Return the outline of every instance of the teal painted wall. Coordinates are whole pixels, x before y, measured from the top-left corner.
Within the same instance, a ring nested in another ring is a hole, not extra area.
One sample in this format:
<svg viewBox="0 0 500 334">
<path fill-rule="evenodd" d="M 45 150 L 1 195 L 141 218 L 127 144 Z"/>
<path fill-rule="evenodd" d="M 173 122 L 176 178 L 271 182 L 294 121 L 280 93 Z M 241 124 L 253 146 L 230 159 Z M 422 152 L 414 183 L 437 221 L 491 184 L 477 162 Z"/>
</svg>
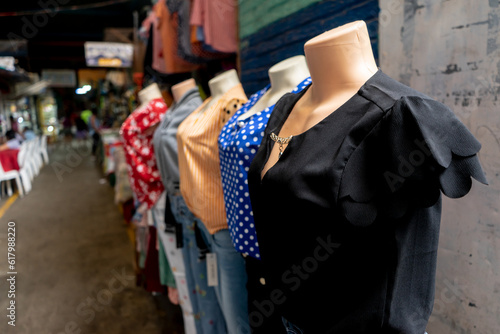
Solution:
<svg viewBox="0 0 500 334">
<path fill-rule="evenodd" d="M 372 43 L 372 47 L 376 58 L 378 54 L 378 26 L 379 6 L 377 0 L 342 0 L 316 1 L 312 0 L 302 1 L 293 0 L 289 1 L 279 0 L 264 1 L 260 0 L 240 0 L 242 7 L 240 7 L 240 35 L 245 36 L 240 39 L 240 50 L 241 80 L 247 94 L 252 94 L 261 89 L 268 83 L 268 69 L 273 65 L 287 58 L 304 53 L 303 48 L 306 41 L 326 31 L 356 20 L 364 20 L 367 24 Z M 297 8 L 301 9 L 279 19 L 272 21 L 275 17 L 280 17 Z M 268 5 L 272 3 L 275 7 Z"/>
<path fill-rule="evenodd" d="M 240 38 L 244 38 L 255 33 L 262 28 L 274 22 L 293 14 L 306 7 L 314 3 L 320 2 L 322 0 L 238 0 L 239 6 Z"/>
</svg>

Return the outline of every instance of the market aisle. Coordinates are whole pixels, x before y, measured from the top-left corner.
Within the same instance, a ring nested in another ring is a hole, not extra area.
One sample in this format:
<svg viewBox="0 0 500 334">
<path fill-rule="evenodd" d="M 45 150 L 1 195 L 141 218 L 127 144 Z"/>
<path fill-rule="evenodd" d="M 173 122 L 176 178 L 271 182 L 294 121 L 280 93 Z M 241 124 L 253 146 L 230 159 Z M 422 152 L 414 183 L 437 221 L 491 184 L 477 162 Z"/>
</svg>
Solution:
<svg viewBox="0 0 500 334">
<path fill-rule="evenodd" d="M 17 200 L 0 220 L 0 333 L 31 333 L 48 334 L 71 333 L 89 334 L 140 333 L 144 334 L 181 333 L 171 328 L 165 331 L 165 319 L 174 316 L 158 309 L 158 298 L 154 298 L 143 289 L 136 287 L 133 266 L 133 246 L 127 235 L 122 217 L 113 201 L 113 189 L 106 183 L 100 183 L 101 174 L 85 149 L 77 153 L 59 147 L 51 156 L 50 164 L 44 167 L 39 176 L 35 179 L 32 192 L 24 198 Z M 6 234 L 8 221 L 16 222 L 16 269 L 18 273 L 16 283 L 16 328 L 7 325 L 8 289 L 6 271 L 7 253 Z M 65 171 L 58 176 L 55 169 Z"/>
</svg>

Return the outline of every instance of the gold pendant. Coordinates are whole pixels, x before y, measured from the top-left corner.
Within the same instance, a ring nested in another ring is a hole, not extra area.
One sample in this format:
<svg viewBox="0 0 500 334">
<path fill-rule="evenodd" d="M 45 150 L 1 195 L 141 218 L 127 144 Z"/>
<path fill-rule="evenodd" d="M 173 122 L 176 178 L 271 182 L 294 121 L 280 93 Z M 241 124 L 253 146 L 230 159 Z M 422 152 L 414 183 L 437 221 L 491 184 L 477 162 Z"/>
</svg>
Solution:
<svg viewBox="0 0 500 334">
<path fill-rule="evenodd" d="M 274 142 L 278 143 L 279 147 L 279 154 L 278 159 L 281 158 L 282 155 L 284 151 L 283 145 L 288 144 L 292 138 L 294 136 L 284 137 L 280 137 L 278 136 L 271 132 L 270 137 Z"/>
</svg>

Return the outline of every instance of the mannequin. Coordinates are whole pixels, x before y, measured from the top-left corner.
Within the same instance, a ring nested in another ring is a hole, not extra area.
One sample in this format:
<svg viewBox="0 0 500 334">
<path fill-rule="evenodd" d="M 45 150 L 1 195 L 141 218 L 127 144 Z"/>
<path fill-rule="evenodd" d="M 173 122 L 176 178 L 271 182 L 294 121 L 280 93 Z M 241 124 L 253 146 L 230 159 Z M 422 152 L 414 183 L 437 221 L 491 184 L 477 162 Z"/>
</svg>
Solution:
<svg viewBox="0 0 500 334">
<path fill-rule="evenodd" d="M 195 111 L 190 115 L 179 125 L 177 133 L 178 155 L 180 178 L 179 188 L 186 205 L 196 218 L 199 229 L 209 251 L 215 254 L 217 262 L 210 265 L 218 269 L 218 281 L 215 289 L 226 323 L 228 333 L 249 333 L 245 263 L 242 256 L 233 248 L 225 214 L 225 206 L 222 187 L 221 176 L 217 171 L 219 167 L 219 155 L 217 140 L 223 126 L 242 105 L 247 102 L 247 98 L 235 70 L 225 72 L 209 81 L 211 96 Z M 206 257 L 212 259 L 212 255 Z"/>
<path fill-rule="evenodd" d="M 185 93 L 191 89 L 196 87 L 196 83 L 194 79 L 190 78 L 171 87 L 174 100 L 177 103 L 182 97 Z"/>
<path fill-rule="evenodd" d="M 376 73 L 378 69 L 374 59 L 366 24 L 362 21 L 356 21 L 326 32 L 308 41 L 304 46 L 305 54 L 312 81 L 312 86 L 295 105 L 283 126 L 278 136 L 284 138 L 295 135 L 301 134 L 319 122 L 337 109 L 352 97 L 367 80 Z M 261 174 L 261 178 L 279 159 L 279 145 L 274 145 L 268 160 Z"/>
<path fill-rule="evenodd" d="M 206 270 L 206 262 L 198 259 L 199 251 L 197 245 L 194 223 L 196 219 L 186 206 L 184 201 L 179 192 L 179 173 L 176 135 L 179 125 L 195 110 L 203 103 L 194 79 L 188 79 L 172 87 L 173 104 L 154 134 L 153 141 L 156 160 L 165 189 L 161 210 L 157 210 L 156 220 L 159 225 L 159 233 L 166 250 L 167 256 L 176 270 L 175 274 L 177 281 L 178 293 L 181 297 L 185 320 L 186 333 L 196 333 L 217 334 L 226 332 L 225 320 L 221 311 L 214 287 L 207 287 Z M 191 291 L 204 291 L 204 295 Z M 169 288 L 169 295 L 173 289 Z M 177 248 L 181 244 L 182 248 Z M 168 230 L 164 229 L 168 226 Z"/>
<path fill-rule="evenodd" d="M 249 300 L 248 309 L 252 334 L 264 334 L 271 333 L 276 334 L 285 333 L 281 317 L 277 314 L 271 314 L 262 319 L 255 318 L 255 314 L 259 312 L 259 308 L 253 301 L 268 298 L 271 291 L 262 282 L 264 281 L 257 237 L 250 200 L 248 196 L 247 174 L 250 164 L 258 149 L 263 138 L 263 132 L 258 130 L 265 128 L 278 99 L 285 94 L 291 92 L 295 94 L 301 91 L 310 84 L 310 80 L 305 57 L 301 55 L 289 58 L 271 67 L 268 72 L 271 84 L 252 95 L 247 103 L 226 123 L 219 136 L 218 141 L 221 173 L 226 209 L 226 216 L 234 248 L 244 256 L 248 278 L 247 287 Z"/>
<path fill-rule="evenodd" d="M 208 82 L 211 96 L 204 106 L 200 109 L 199 113 L 202 113 L 209 108 L 216 102 L 228 91 L 240 83 L 236 70 L 231 69 L 213 78 Z"/>
<path fill-rule="evenodd" d="M 142 106 L 146 104 L 150 101 L 154 99 L 160 98 L 164 99 L 161 93 L 161 91 L 157 83 L 152 83 L 145 88 L 140 91 L 139 90 L 138 96 Z"/>
<path fill-rule="evenodd" d="M 394 333 L 423 334 L 431 315 L 434 298 L 442 194 L 452 198 L 463 197 L 471 188 L 472 178 L 487 183 L 477 155 L 482 146 L 447 106 L 391 78 L 378 69 L 374 61 L 365 23 L 357 21 L 329 31 L 305 43 L 305 53 L 313 84 L 298 94 L 286 94 L 277 103 L 265 129 L 262 142 L 249 168 L 248 183 L 266 286 L 283 294 L 274 306 L 289 332 L 326 334 L 331 333 Z M 412 158 L 411 171 L 401 165 Z M 398 182 L 392 182 L 388 176 L 397 176 Z M 421 160 L 412 159 L 418 153 Z"/>
<path fill-rule="evenodd" d="M 257 113 L 262 111 L 266 108 L 275 104 L 281 96 L 291 91 L 302 81 L 310 75 L 304 55 L 299 55 L 284 60 L 274 65 L 269 69 L 268 73 L 270 80 L 271 88 L 259 99 L 257 103 L 237 119 L 240 121 L 252 116 Z"/>
<path fill-rule="evenodd" d="M 145 88 L 138 92 L 138 96 L 141 103 L 136 110 L 144 107 L 152 100 L 156 99 L 160 99 L 164 100 L 162 93 L 157 83 L 152 83 Z M 144 133 L 145 136 L 149 136 L 152 135 L 159 124 L 158 122 L 154 124 L 148 129 Z"/>
</svg>

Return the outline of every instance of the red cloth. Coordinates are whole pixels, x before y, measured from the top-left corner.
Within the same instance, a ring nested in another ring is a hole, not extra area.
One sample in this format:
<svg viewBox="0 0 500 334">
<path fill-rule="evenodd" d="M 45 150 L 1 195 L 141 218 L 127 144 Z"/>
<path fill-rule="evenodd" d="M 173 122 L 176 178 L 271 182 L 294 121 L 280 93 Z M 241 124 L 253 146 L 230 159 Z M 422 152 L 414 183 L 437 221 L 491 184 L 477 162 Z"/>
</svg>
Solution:
<svg viewBox="0 0 500 334">
<path fill-rule="evenodd" d="M 120 134 L 123 139 L 126 159 L 131 188 L 140 203 L 145 203 L 148 209 L 152 208 L 160 196 L 164 189 L 160 174 L 158 170 L 154 153 L 153 142 L 153 131 L 147 131 L 151 127 L 156 125 L 160 122 L 168 107 L 162 98 L 158 98 L 150 101 L 147 105 L 141 106 L 134 111 L 124 122 L 120 130 Z"/>
<path fill-rule="evenodd" d="M 123 216 L 125 221 L 127 224 L 131 223 L 134 212 L 135 207 L 134 206 L 134 200 L 132 199 L 130 199 L 123 203 L 122 204 Z"/>
<path fill-rule="evenodd" d="M 156 247 L 157 235 L 156 228 L 153 226 L 149 226 L 149 232 L 148 247 L 146 257 L 144 270 L 146 282 L 146 290 L 150 292 L 163 292 L 164 289 L 160 282 L 159 265 L 159 255 L 158 251 Z"/>
<path fill-rule="evenodd" d="M 4 171 L 7 172 L 13 170 L 20 170 L 20 168 L 18 162 L 18 156 L 19 150 L 17 149 L 9 149 L 1 151 L 0 152 L 0 162 Z"/>
</svg>

